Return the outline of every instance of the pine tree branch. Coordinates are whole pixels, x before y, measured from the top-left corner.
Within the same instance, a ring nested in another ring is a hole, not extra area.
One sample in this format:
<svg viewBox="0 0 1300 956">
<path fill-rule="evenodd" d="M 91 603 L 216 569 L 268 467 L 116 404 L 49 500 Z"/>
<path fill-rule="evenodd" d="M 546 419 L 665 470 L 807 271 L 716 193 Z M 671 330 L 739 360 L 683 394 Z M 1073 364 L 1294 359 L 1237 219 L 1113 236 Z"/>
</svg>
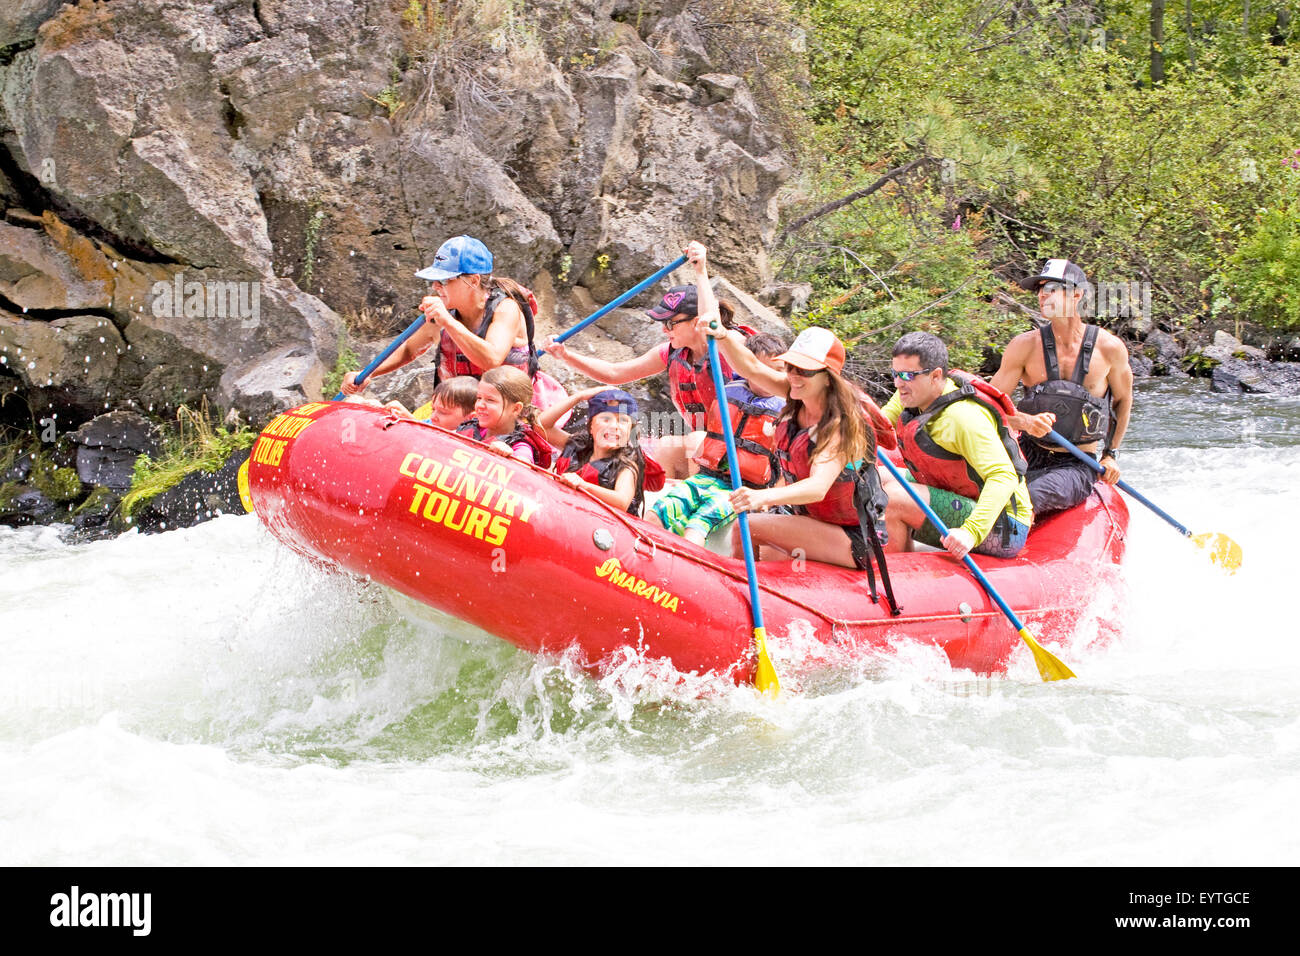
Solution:
<svg viewBox="0 0 1300 956">
<path fill-rule="evenodd" d="M 904 165 L 888 171 L 870 185 L 819 207 L 811 212 L 796 219 L 783 228 L 777 237 L 777 244 L 783 241 L 791 234 L 811 222 L 872 194 L 889 182 L 895 180 L 921 166 L 937 162 L 933 157 L 921 156 Z"/>
</svg>

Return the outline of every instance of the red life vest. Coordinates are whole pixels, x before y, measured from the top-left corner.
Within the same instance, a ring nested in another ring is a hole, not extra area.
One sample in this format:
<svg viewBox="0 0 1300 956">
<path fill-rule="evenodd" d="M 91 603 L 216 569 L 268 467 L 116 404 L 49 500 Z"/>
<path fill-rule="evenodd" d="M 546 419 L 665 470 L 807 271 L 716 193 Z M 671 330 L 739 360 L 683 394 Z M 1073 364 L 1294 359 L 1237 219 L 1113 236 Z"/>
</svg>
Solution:
<svg viewBox="0 0 1300 956">
<path fill-rule="evenodd" d="M 473 363 L 459 348 L 448 332 L 442 329 L 439 342 L 438 381 L 446 381 L 453 377 L 466 376 L 480 378 L 486 370 Z M 516 299 L 524 316 L 528 343 L 527 347 L 512 347 L 502 364 L 517 367 L 531 377 L 536 373 L 537 356 L 533 340 L 533 320 L 537 307 L 535 298 L 529 290 L 527 298 L 527 308 Z M 483 317 L 475 334 L 484 339 L 490 326 L 496 309 L 504 299 L 511 298 L 499 287 L 491 292 L 485 304 Z M 452 309 L 452 315 L 460 318 L 456 311 Z"/>
<path fill-rule="evenodd" d="M 690 362 L 690 349 L 684 348 L 670 350 L 667 357 L 667 368 L 672 400 L 677 409 L 692 430 L 706 429 L 709 409 L 716 399 L 707 352 L 697 365 Z M 723 379 L 730 379 L 734 373 L 726 363 L 720 359 Z"/>
<path fill-rule="evenodd" d="M 897 438 L 893 424 L 874 401 L 867 395 L 859 389 L 855 389 L 858 395 L 859 406 L 874 431 L 877 446 L 887 451 L 898 448 Z"/>
<path fill-rule="evenodd" d="M 1026 463 L 1015 437 L 1006 425 L 1005 416 L 1015 413 L 1015 408 L 1007 395 L 981 379 L 959 370 L 950 370 L 948 376 L 960 387 L 940 396 L 924 412 L 905 408 L 900 417 L 897 431 L 899 446 L 904 461 L 916 482 L 949 491 L 976 500 L 983 488 L 984 480 L 964 458 L 939 446 L 926 432 L 925 425 L 957 401 L 974 401 L 992 414 L 1001 442 L 1018 475 L 1023 478 L 1027 470 Z"/>
<path fill-rule="evenodd" d="M 484 444 L 499 441 L 513 449 L 524 443 L 532 450 L 535 464 L 544 470 L 550 466 L 553 456 L 552 447 L 541 432 L 530 424 L 517 422 L 514 430 L 506 435 L 492 435 L 479 424 L 476 418 L 471 417 L 457 427 L 456 431 Z"/>
<path fill-rule="evenodd" d="M 743 381 L 733 381 L 726 386 L 728 409 L 742 482 L 752 487 L 763 488 L 771 486 L 779 473 L 774 451 L 776 444 L 776 421 L 785 405 L 785 399 L 777 396 L 765 397 L 757 395 Z M 710 405 L 706 426 L 707 434 L 693 460 L 704 470 L 727 480 L 731 477 L 726 462 L 726 448 L 719 403 L 715 401 Z"/>
<path fill-rule="evenodd" d="M 555 463 L 555 472 L 562 473 L 576 472 L 583 480 L 609 490 L 614 490 L 618 477 L 622 473 L 624 466 L 620 460 L 613 457 L 597 460 L 589 460 L 580 466 L 574 457 L 577 453 L 576 447 L 571 441 L 565 448 Z M 640 516 L 642 510 L 644 481 L 639 475 L 633 497 L 627 509 L 631 515 Z"/>
<path fill-rule="evenodd" d="M 795 511 L 833 524 L 853 526 L 860 524 L 854 500 L 854 491 L 859 473 L 852 467 L 846 466 L 837 477 L 823 501 L 794 507 Z M 787 484 L 808 478 L 811 470 L 811 443 L 810 429 L 800 429 L 793 417 L 777 426 L 776 454 L 781 473 Z M 868 465 L 864 472 L 876 473 L 874 466 Z"/>
</svg>

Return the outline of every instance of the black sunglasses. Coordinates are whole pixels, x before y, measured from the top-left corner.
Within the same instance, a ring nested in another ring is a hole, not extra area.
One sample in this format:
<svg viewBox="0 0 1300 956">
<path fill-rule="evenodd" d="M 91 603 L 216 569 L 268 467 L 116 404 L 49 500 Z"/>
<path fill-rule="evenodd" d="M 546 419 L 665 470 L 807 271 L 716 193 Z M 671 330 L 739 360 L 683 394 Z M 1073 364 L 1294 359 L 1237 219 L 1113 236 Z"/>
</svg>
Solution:
<svg viewBox="0 0 1300 956">
<path fill-rule="evenodd" d="M 694 316 L 690 316 L 685 318 L 675 320 L 670 317 L 659 320 L 663 326 L 665 330 L 669 331 L 676 326 L 688 322 L 694 322 L 698 318 Z"/>
<path fill-rule="evenodd" d="M 891 370 L 892 377 L 900 381 L 907 382 L 911 382 L 919 376 L 927 374 L 934 371 L 937 367 L 933 368 L 910 371 Z"/>
<path fill-rule="evenodd" d="M 807 379 L 827 371 L 826 368 L 811 370 L 806 370 L 790 364 L 786 364 L 786 374 Z"/>
</svg>

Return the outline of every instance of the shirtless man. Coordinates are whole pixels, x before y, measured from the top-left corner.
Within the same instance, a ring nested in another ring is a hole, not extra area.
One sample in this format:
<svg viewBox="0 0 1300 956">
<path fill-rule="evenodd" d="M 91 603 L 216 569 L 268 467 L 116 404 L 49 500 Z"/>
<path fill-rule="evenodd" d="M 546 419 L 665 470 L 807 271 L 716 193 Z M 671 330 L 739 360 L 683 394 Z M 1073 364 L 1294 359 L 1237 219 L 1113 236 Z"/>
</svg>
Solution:
<svg viewBox="0 0 1300 956">
<path fill-rule="evenodd" d="M 1132 376 L 1126 345 L 1114 335 L 1082 320 L 1078 307 L 1089 285 L 1081 267 L 1065 259 L 1049 259 L 1039 274 L 1019 281 L 1022 288 L 1037 291 L 1040 310 L 1048 324 L 1017 336 L 1008 344 L 992 384 L 1010 395 L 1018 384 L 1025 387 L 1024 397 L 1017 403 L 1018 415 L 1008 417 L 1008 425 L 1022 431 L 1021 445 L 1028 463 L 1028 489 L 1035 513 L 1039 516 L 1071 507 L 1086 499 L 1096 478 L 1113 485 L 1121 479 L 1116 461 L 1129 421 L 1132 405 Z M 1101 451 L 1102 476 L 1045 437 L 1052 429 L 1092 456 Z"/>
</svg>

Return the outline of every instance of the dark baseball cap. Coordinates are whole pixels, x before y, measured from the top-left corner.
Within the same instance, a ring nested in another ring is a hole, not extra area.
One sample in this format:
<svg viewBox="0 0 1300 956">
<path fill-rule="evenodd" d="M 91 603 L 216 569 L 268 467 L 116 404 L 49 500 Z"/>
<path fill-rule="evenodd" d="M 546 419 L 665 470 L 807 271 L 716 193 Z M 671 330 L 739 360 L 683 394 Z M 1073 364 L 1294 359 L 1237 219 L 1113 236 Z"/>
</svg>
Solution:
<svg viewBox="0 0 1300 956">
<path fill-rule="evenodd" d="M 681 314 L 689 316 L 697 316 L 699 311 L 697 290 L 694 285 L 673 287 L 663 296 L 659 305 L 653 309 L 647 310 L 646 314 L 656 321 L 662 321 L 669 318 L 675 314 Z"/>
<path fill-rule="evenodd" d="M 587 404 L 589 420 L 598 414 L 604 412 L 614 412 L 628 415 L 635 417 L 638 413 L 638 404 L 635 398 L 625 391 L 620 389 L 606 389 L 590 397 Z"/>
<path fill-rule="evenodd" d="M 1066 259 L 1048 259 L 1043 267 L 1041 272 L 1036 275 L 1020 279 L 1017 285 L 1026 290 L 1037 290 L 1043 283 L 1051 281 L 1060 282 L 1072 286 L 1085 286 L 1089 285 L 1087 277 L 1081 267 Z"/>
</svg>

